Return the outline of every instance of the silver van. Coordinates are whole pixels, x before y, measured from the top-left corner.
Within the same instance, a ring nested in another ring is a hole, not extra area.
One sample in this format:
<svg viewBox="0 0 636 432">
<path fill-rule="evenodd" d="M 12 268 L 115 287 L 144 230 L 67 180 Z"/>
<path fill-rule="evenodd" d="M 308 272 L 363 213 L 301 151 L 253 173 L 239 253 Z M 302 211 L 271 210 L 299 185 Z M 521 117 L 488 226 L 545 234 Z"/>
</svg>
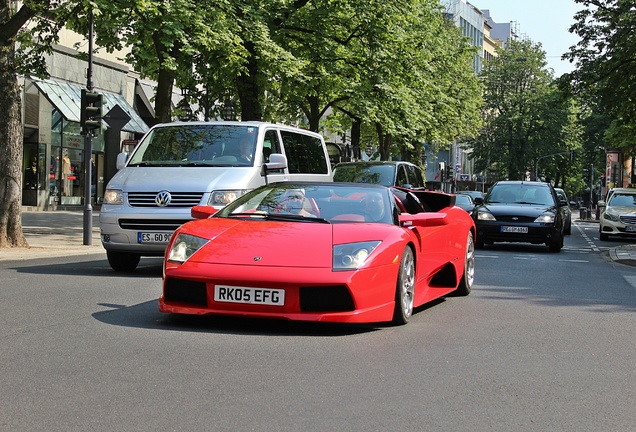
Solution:
<svg viewBox="0 0 636 432">
<path fill-rule="evenodd" d="M 220 122 L 182 122 L 159 124 L 149 130 L 129 156 L 124 153 L 118 155 L 117 163 L 118 173 L 108 182 L 99 216 L 101 237 L 111 267 L 117 271 L 132 271 L 137 267 L 141 256 L 162 256 L 172 233 L 177 227 L 191 220 L 190 209 L 196 205 L 210 205 L 219 209 L 246 192 L 268 182 L 295 181 L 333 181 L 327 148 L 321 135 L 294 127 L 262 122 Z"/>
</svg>

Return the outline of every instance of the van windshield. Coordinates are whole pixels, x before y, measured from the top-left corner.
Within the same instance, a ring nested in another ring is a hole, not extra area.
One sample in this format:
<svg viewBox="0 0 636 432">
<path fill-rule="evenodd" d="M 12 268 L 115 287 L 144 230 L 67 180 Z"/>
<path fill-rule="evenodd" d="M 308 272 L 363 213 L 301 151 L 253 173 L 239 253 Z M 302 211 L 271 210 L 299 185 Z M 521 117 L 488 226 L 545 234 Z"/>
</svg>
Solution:
<svg viewBox="0 0 636 432">
<path fill-rule="evenodd" d="M 258 129 L 252 126 L 234 125 L 219 125 L 191 124 L 189 125 L 167 125 L 151 130 L 135 150 L 129 161 L 127 166 L 253 166 Z"/>
</svg>

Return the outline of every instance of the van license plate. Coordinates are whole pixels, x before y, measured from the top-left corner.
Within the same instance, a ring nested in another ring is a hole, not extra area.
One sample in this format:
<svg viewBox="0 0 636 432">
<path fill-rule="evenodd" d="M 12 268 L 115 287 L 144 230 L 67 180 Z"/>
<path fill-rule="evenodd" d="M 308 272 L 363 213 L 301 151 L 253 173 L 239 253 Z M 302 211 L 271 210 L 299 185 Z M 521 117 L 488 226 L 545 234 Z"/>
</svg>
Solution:
<svg viewBox="0 0 636 432">
<path fill-rule="evenodd" d="M 138 232 L 138 243 L 151 244 L 167 244 L 171 237 L 172 233 L 154 232 Z"/>
</svg>

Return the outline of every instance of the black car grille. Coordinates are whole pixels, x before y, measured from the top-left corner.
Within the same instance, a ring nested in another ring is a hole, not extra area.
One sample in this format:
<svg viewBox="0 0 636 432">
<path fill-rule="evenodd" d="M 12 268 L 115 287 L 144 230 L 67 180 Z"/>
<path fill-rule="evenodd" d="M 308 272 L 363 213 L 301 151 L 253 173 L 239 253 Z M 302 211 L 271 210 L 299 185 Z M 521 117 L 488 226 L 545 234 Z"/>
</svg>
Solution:
<svg viewBox="0 0 636 432">
<path fill-rule="evenodd" d="M 300 287 L 300 304 L 301 312 L 336 312 L 353 311 L 354 307 L 353 300 L 348 290 L 345 286 L 319 286 L 315 287 Z"/>
<path fill-rule="evenodd" d="M 128 230 L 145 231 L 173 231 L 183 224 L 192 220 L 193 219 L 169 219 L 165 220 L 151 219 L 120 219 L 119 224 L 120 228 Z"/>
<path fill-rule="evenodd" d="M 502 216 L 496 216 L 497 221 L 503 222 L 520 223 L 533 223 L 536 218 L 537 217 L 532 217 L 516 215 L 506 215 Z"/>
<path fill-rule="evenodd" d="M 191 207 L 199 205 L 204 193 L 196 192 L 170 192 L 171 199 L 169 204 L 164 207 L 170 208 Z M 128 201 L 130 206 L 135 207 L 158 207 L 157 203 L 155 202 L 158 192 L 128 192 Z"/>
<path fill-rule="evenodd" d="M 620 221 L 625 224 L 636 224 L 636 215 L 621 215 L 620 217 Z"/>
<path fill-rule="evenodd" d="M 167 303 L 178 303 L 204 307 L 208 307 L 206 283 L 172 278 L 167 278 L 164 287 L 164 298 Z"/>
</svg>

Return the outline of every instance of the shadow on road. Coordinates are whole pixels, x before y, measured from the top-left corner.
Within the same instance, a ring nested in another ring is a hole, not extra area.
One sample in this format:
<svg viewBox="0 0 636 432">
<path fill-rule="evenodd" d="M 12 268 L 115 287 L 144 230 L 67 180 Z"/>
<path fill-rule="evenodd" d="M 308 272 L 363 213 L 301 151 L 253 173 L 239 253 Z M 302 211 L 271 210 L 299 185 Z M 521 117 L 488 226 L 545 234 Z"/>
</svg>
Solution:
<svg viewBox="0 0 636 432">
<path fill-rule="evenodd" d="M 110 266 L 106 258 L 95 260 L 93 256 L 78 256 L 74 263 L 68 263 L 68 257 L 57 259 L 53 258 L 47 259 L 47 264 L 41 264 L 42 260 L 31 260 L 18 262 L 6 268 L 15 270 L 20 273 L 62 275 L 106 277 L 161 278 L 162 274 L 162 257 L 154 257 L 142 258 L 139 265 L 135 271 L 129 272 L 115 272 Z"/>
<path fill-rule="evenodd" d="M 99 304 L 112 309 L 94 313 L 92 316 L 99 321 L 107 324 L 127 327 L 186 332 L 195 332 L 217 334 L 228 334 L 256 336 L 301 336 L 320 337 L 345 336 L 376 331 L 383 326 L 370 325 L 321 323 L 260 319 L 239 317 L 180 315 L 176 314 L 165 314 L 158 312 L 158 301 L 154 300 L 127 307 L 127 306 L 104 303 Z"/>
</svg>

